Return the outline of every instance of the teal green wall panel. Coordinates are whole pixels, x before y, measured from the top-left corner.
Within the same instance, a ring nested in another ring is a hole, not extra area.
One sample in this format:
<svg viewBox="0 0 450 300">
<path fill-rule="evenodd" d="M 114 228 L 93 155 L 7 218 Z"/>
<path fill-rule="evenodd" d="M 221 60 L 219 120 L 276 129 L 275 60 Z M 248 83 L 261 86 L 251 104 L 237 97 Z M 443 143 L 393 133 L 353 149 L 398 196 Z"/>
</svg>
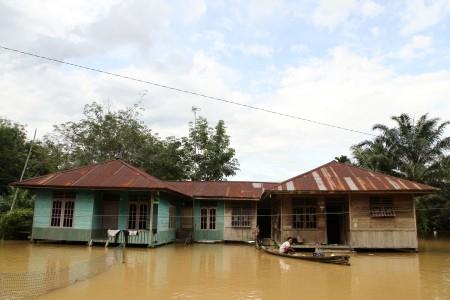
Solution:
<svg viewBox="0 0 450 300">
<path fill-rule="evenodd" d="M 118 229 L 123 230 L 128 229 L 128 193 L 126 192 L 122 192 L 120 193 L 119 210 Z"/>
<path fill-rule="evenodd" d="M 33 227 L 32 232 L 32 239 L 41 239 L 59 241 L 89 241 L 91 237 L 91 230 L 84 229 L 64 228 L 45 228 Z"/>
<path fill-rule="evenodd" d="M 93 229 L 102 229 L 103 227 L 102 220 L 102 216 L 101 216 L 103 212 L 102 206 L 102 202 L 101 193 L 97 191 L 96 193 L 95 191 L 95 198 L 93 208 L 92 228 Z"/>
<path fill-rule="evenodd" d="M 74 216 L 74 221 L 73 228 L 78 229 L 92 229 L 92 224 L 94 205 L 94 198 L 95 196 L 94 191 L 83 190 L 76 192 L 76 196 Z"/>
<path fill-rule="evenodd" d="M 155 245 L 163 244 L 175 241 L 175 229 L 169 229 L 169 207 L 172 205 L 176 205 L 176 199 L 168 193 L 161 192 L 157 194 L 158 207 L 157 214 L 157 231 L 156 235 L 153 239 Z"/>
<path fill-rule="evenodd" d="M 50 227 L 50 220 L 52 204 L 52 195 L 50 190 L 38 190 L 35 192 L 36 198 L 35 196 L 34 208 L 33 227 Z"/>
<path fill-rule="evenodd" d="M 194 203 L 193 213 L 194 217 L 194 225 L 193 240 L 223 240 L 224 232 L 224 201 L 216 200 L 218 201 L 211 201 L 216 203 L 216 226 L 214 230 L 202 230 L 200 222 L 201 222 L 201 207 L 202 203 L 208 203 L 208 201 L 195 200 Z"/>
</svg>

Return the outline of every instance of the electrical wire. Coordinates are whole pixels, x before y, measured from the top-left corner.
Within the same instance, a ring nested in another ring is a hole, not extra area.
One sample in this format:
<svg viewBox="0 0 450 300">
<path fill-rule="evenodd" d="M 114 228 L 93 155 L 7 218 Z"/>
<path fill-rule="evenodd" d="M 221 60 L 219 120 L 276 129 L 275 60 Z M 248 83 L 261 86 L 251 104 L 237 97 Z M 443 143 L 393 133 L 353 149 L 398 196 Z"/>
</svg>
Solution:
<svg viewBox="0 0 450 300">
<path fill-rule="evenodd" d="M 259 111 L 303 121 L 315 124 L 346 131 L 375 137 L 376 135 L 371 133 L 345 127 L 325 122 L 315 120 L 303 117 L 281 112 L 246 104 L 223 98 L 207 95 L 202 93 L 179 88 L 160 83 L 158 83 L 133 77 L 86 66 L 69 62 L 54 58 L 20 50 L 0 45 L 0 48 L 9 51 L 45 60 L 62 64 L 103 74 L 146 84 L 170 90 L 200 97 L 210 100 L 221 102 Z"/>
</svg>

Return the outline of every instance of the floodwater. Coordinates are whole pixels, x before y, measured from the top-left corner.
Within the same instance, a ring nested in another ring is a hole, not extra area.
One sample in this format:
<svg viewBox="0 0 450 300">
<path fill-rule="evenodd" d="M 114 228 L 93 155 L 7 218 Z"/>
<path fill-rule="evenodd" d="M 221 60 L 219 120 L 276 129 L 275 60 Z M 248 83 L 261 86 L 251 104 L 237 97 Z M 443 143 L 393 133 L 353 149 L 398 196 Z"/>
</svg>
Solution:
<svg viewBox="0 0 450 300">
<path fill-rule="evenodd" d="M 197 244 L 186 246 L 174 244 L 154 249 L 128 248 L 126 252 L 126 264 L 117 263 L 100 274 L 43 295 L 39 299 L 204 299 L 310 299 L 409 299 L 450 299 L 450 240 L 421 240 L 419 253 L 359 253 L 351 257 L 351 266 L 329 265 L 278 257 L 259 252 L 253 246 L 232 244 L 219 244 L 209 245 Z M 65 267 L 76 268 L 79 261 L 102 258 L 107 250 L 99 247 L 89 248 L 85 246 L 75 245 L 34 244 L 24 242 L 5 242 L 0 248 L 0 272 L 39 272 L 54 268 Z"/>
</svg>

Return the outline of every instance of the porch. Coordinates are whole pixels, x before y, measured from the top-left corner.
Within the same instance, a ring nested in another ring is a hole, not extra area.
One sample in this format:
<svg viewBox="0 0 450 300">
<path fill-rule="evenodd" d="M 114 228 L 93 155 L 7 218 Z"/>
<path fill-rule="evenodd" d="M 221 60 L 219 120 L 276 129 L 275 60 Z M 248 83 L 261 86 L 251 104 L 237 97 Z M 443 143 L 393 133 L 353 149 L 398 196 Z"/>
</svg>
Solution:
<svg viewBox="0 0 450 300">
<path fill-rule="evenodd" d="M 310 249 L 350 249 L 351 240 L 350 229 L 349 199 L 348 195 L 329 196 L 321 195 L 278 194 L 273 196 L 269 200 L 271 209 L 270 213 L 271 217 L 271 237 L 278 243 L 282 243 L 289 237 L 293 237 L 296 242 L 296 248 L 305 250 Z"/>
</svg>

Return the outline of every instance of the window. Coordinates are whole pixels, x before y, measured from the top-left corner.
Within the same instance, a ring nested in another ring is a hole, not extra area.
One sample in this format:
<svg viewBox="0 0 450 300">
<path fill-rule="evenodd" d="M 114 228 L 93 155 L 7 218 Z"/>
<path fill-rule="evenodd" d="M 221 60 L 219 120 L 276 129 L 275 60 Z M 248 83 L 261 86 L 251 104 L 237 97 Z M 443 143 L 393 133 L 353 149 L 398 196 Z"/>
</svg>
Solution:
<svg viewBox="0 0 450 300">
<path fill-rule="evenodd" d="M 169 209 L 169 229 L 174 229 L 176 226 L 176 207 L 174 206 L 170 206 Z"/>
<path fill-rule="evenodd" d="M 206 230 L 210 229 L 211 230 L 215 230 L 216 228 L 216 208 L 212 207 L 208 207 L 210 208 L 201 208 L 201 222 L 200 227 L 202 230 Z"/>
<path fill-rule="evenodd" d="M 148 222 L 149 207 L 148 200 L 149 198 L 147 194 L 132 194 L 129 198 L 128 225 L 128 229 L 138 230 L 141 229 L 148 229 L 149 221 Z"/>
<path fill-rule="evenodd" d="M 373 217 L 394 217 L 396 216 L 393 204 L 393 200 L 389 198 L 371 198 L 370 201 L 370 216 Z"/>
<path fill-rule="evenodd" d="M 50 223 L 51 227 L 73 227 L 74 210 L 74 206 L 76 195 L 72 192 L 54 192 L 52 196 L 52 211 Z"/>
<path fill-rule="evenodd" d="M 313 229 L 317 228 L 317 204 L 316 200 L 312 199 L 294 199 L 293 202 L 294 207 L 293 208 L 293 228 L 300 229 Z"/>
<path fill-rule="evenodd" d="M 233 206 L 232 209 L 232 213 L 231 226 L 234 227 L 251 227 L 251 210 L 249 206 Z"/>
</svg>

